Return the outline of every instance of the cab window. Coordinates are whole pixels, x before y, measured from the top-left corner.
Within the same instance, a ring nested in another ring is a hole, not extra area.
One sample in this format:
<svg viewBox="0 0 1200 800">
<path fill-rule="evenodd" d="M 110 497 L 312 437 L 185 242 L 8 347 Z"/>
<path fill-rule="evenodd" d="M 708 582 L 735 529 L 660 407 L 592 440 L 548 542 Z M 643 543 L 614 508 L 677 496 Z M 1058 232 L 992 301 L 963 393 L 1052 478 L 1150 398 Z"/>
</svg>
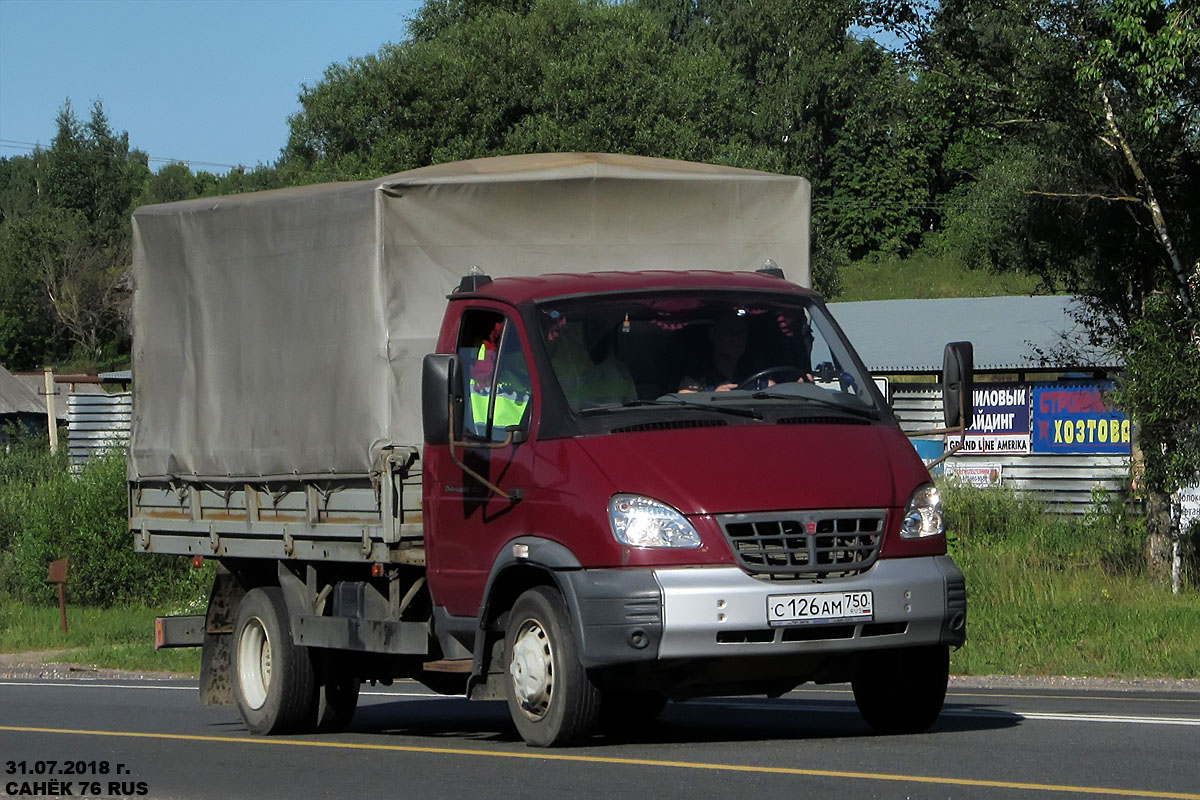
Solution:
<svg viewBox="0 0 1200 800">
<path fill-rule="evenodd" d="M 457 348 L 462 367 L 465 400 L 464 431 L 467 436 L 492 441 L 504 441 L 509 431 L 528 430 L 531 400 L 531 386 L 527 361 L 516 326 L 502 314 L 494 311 L 474 310 L 464 314 Z"/>
</svg>

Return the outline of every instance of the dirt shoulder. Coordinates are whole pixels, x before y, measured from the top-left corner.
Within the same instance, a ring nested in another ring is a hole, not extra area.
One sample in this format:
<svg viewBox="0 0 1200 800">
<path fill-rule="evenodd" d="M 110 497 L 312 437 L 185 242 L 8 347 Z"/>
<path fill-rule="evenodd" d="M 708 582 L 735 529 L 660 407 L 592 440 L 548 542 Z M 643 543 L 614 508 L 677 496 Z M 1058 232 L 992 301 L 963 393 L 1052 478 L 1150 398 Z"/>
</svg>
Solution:
<svg viewBox="0 0 1200 800">
<path fill-rule="evenodd" d="M 47 650 L 29 652 L 0 654 L 0 679 L 81 680 L 122 680 L 145 679 L 196 678 L 196 674 L 112 669 L 74 662 L 71 657 L 75 650 Z"/>
<path fill-rule="evenodd" d="M 1071 677 L 1067 676 L 951 676 L 950 690 L 986 689 L 1049 690 L 1095 690 L 1119 692 L 1149 691 L 1166 692 L 1200 693 L 1200 679 Z M 195 679 L 195 674 L 110 669 L 72 662 L 71 658 L 72 650 L 49 650 L 23 653 L 0 654 L 0 679 L 82 680 Z"/>
<path fill-rule="evenodd" d="M 1119 691 L 1146 691 L 1200 693 L 1200 679 L 1079 677 L 1061 676 L 952 676 L 950 680 L 950 691 L 966 689 L 1082 690 Z"/>
</svg>

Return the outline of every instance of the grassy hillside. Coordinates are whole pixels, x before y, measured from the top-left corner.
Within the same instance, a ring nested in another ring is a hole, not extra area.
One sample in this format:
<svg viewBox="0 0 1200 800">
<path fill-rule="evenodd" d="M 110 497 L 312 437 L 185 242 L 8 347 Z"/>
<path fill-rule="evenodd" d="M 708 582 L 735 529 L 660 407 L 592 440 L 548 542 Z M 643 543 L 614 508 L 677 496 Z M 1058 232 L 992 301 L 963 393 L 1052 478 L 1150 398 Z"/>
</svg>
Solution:
<svg viewBox="0 0 1200 800">
<path fill-rule="evenodd" d="M 918 253 L 906 259 L 869 258 L 849 264 L 841 273 L 842 292 L 834 299 L 838 301 L 852 301 L 954 297 L 972 297 L 1047 294 L 1043 288 L 1040 292 L 1038 278 L 1013 273 L 1001 274 L 969 269 L 955 256 L 941 256 Z"/>
</svg>

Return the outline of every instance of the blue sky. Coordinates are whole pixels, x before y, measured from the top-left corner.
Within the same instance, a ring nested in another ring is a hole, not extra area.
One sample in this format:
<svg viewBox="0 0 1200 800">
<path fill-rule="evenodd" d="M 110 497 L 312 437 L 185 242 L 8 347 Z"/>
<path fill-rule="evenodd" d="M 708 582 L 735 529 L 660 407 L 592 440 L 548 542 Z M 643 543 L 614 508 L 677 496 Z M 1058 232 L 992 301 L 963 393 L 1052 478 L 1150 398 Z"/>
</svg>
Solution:
<svg viewBox="0 0 1200 800">
<path fill-rule="evenodd" d="M 29 153 L 29 143 L 51 144 L 56 114 L 68 96 L 77 114 L 86 119 L 93 99 L 101 99 L 113 129 L 129 131 L 131 145 L 155 158 L 189 161 L 195 169 L 223 172 L 230 166 L 275 162 L 287 138 L 287 116 L 297 110 L 301 84 L 317 82 L 329 64 L 376 52 L 383 44 L 404 39 L 406 22 L 421 4 L 415 0 L 0 0 L 0 157 Z M 151 161 L 155 170 L 165 162 Z"/>
</svg>

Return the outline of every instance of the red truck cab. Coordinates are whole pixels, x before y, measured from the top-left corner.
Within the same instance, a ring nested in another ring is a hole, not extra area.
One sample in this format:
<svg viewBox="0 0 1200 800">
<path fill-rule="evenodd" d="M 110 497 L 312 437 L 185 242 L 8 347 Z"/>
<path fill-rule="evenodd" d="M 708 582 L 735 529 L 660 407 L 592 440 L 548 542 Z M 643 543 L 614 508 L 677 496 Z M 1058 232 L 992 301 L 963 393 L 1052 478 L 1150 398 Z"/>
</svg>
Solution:
<svg viewBox="0 0 1200 800">
<path fill-rule="evenodd" d="M 948 555 L 938 491 L 874 383 L 818 295 L 771 274 L 703 271 L 644 271 L 495 279 L 473 274 L 451 296 L 434 354 L 425 358 L 423 384 L 423 507 L 428 581 L 435 634 L 445 659 L 471 659 L 470 697 L 506 697 L 521 736 L 535 745 L 574 741 L 608 719 L 652 717 L 667 699 L 738 693 L 780 694 L 804 682 L 850 682 L 868 723 L 883 731 L 924 730 L 940 713 L 948 674 L 948 649 L 965 639 L 966 596 L 963 576 Z"/>
</svg>

